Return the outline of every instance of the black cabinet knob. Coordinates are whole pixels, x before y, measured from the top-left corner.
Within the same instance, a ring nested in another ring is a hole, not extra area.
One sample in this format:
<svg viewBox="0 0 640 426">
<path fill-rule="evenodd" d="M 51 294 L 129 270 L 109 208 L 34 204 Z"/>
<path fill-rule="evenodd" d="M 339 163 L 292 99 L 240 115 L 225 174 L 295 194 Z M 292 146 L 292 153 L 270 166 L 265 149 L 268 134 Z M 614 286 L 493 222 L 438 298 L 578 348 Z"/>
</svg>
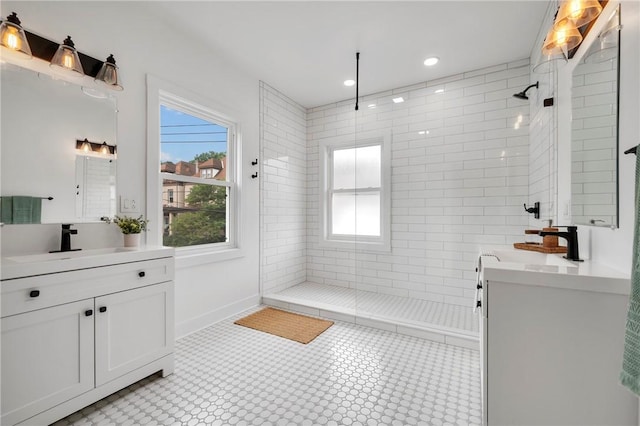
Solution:
<svg viewBox="0 0 640 426">
<path fill-rule="evenodd" d="M 478 289 L 482 289 L 483 287 L 481 283 L 478 283 L 476 287 Z"/>
<path fill-rule="evenodd" d="M 103 306 L 99 308 L 99 312 L 103 313 L 107 311 L 107 307 Z"/>
<path fill-rule="evenodd" d="M 38 297 L 40 295 L 40 291 L 38 290 L 31 290 L 29 294 L 30 297 L 33 298 Z"/>
<path fill-rule="evenodd" d="M 139 277 L 142 278 L 146 276 L 144 275 L 146 275 L 144 271 L 140 271 L 138 274 Z"/>
<path fill-rule="evenodd" d="M 87 317 L 92 315 L 93 314 L 93 310 L 90 309 L 85 311 L 85 316 L 87 316 Z"/>
<path fill-rule="evenodd" d="M 476 307 L 479 307 L 477 308 L 481 307 L 482 304 L 481 301 L 476 301 Z"/>
</svg>

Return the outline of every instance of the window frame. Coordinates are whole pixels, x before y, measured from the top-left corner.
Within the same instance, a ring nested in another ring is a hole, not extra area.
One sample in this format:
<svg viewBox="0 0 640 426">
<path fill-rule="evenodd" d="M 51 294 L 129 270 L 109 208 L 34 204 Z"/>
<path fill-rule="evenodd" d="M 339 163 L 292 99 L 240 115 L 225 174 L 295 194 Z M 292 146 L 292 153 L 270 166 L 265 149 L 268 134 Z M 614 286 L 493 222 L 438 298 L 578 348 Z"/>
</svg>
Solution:
<svg viewBox="0 0 640 426">
<path fill-rule="evenodd" d="M 147 75 L 147 217 L 151 220 L 148 227 L 147 244 L 162 246 L 164 225 L 162 191 L 163 183 L 165 179 L 188 183 L 227 187 L 230 195 L 227 199 L 228 218 L 227 223 L 227 242 L 222 242 L 180 247 L 175 247 L 176 257 L 189 260 L 184 264 L 194 265 L 240 257 L 244 255 L 241 242 L 241 230 L 239 225 L 242 221 L 240 201 L 241 197 L 241 161 L 241 136 L 240 125 L 232 116 L 219 112 L 227 109 L 208 99 L 151 75 Z M 161 158 L 160 109 L 162 105 L 226 127 L 228 131 L 226 181 L 196 177 L 178 175 L 160 171 Z"/>
<path fill-rule="evenodd" d="M 340 139 L 336 138 L 326 139 L 319 142 L 320 169 L 319 178 L 320 182 L 319 199 L 320 216 L 319 221 L 319 243 L 320 247 L 350 249 L 354 248 L 365 251 L 386 252 L 391 252 L 391 232 L 390 228 L 391 190 L 390 186 L 391 170 L 390 158 L 391 132 L 385 132 L 382 136 L 357 139 Z M 332 195 L 336 193 L 358 193 L 377 192 L 377 189 L 366 188 L 343 190 L 336 190 L 332 188 L 333 170 L 333 152 L 340 149 L 358 148 L 379 145 L 381 149 L 381 179 L 379 192 L 380 196 L 380 237 L 337 234 L 332 234 Z"/>
</svg>

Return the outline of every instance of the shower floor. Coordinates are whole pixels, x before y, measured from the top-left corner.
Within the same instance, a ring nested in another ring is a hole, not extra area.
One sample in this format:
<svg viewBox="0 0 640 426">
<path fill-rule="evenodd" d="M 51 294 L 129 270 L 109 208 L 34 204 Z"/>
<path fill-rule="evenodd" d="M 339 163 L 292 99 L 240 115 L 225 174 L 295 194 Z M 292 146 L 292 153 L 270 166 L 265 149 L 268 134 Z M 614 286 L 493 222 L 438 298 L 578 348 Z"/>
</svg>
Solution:
<svg viewBox="0 0 640 426">
<path fill-rule="evenodd" d="M 263 295 L 264 304 L 322 317 L 360 324 L 411 335 L 454 345 L 478 349 L 479 336 L 477 314 L 474 314 L 472 308 L 431 301 L 414 299 L 359 290 L 316 283 L 306 282 L 275 293 Z"/>
</svg>

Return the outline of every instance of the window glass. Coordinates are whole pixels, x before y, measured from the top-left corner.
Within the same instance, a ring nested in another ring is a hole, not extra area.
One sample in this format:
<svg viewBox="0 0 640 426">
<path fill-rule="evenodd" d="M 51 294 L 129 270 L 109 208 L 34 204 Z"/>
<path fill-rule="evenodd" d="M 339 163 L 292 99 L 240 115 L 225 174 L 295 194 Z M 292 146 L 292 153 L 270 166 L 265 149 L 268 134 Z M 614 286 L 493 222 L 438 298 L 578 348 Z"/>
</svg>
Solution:
<svg viewBox="0 0 640 426">
<path fill-rule="evenodd" d="M 351 235 L 380 237 L 380 193 L 377 191 L 369 193 L 357 193 L 353 192 L 343 193 L 334 193 L 332 203 L 332 222 L 334 235 Z"/>
<path fill-rule="evenodd" d="M 166 106 L 161 104 L 161 171 L 186 176 L 201 176 L 202 169 L 210 177 L 220 180 L 226 180 L 226 174 L 222 173 L 228 150 L 228 137 L 229 129 L 224 126 Z M 213 168 L 217 174 L 212 175 Z"/>
<path fill-rule="evenodd" d="M 333 151 L 333 188 L 338 189 L 359 188 L 380 187 L 381 177 L 381 145 L 373 145 L 354 148 L 342 149 L 337 149 Z"/>
<path fill-rule="evenodd" d="M 164 220 L 163 244 L 167 246 L 180 247 L 229 242 L 230 210 L 231 189 L 228 163 L 230 127 L 161 104 L 161 156 L 160 171 L 162 175 L 162 204 Z"/>
</svg>

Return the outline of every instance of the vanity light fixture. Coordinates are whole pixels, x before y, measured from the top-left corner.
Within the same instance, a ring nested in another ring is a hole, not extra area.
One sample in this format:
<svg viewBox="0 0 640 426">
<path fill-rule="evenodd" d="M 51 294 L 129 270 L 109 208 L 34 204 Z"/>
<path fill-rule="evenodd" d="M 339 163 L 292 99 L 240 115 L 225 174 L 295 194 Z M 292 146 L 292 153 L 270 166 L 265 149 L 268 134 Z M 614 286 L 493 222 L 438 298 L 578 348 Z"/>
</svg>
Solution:
<svg viewBox="0 0 640 426">
<path fill-rule="evenodd" d="M 573 27 L 578 28 L 589 23 L 597 18 L 603 9 L 598 0 L 566 0 L 560 7 L 554 25 L 555 28 L 560 28 L 568 24 L 572 25 Z"/>
<path fill-rule="evenodd" d="M 543 54 L 558 51 L 567 52 L 578 46 L 582 41 L 583 37 L 579 30 L 569 22 L 566 22 L 560 26 L 555 26 L 550 29 L 543 44 Z"/>
<path fill-rule="evenodd" d="M 561 48 L 557 48 L 551 49 L 542 52 L 540 57 L 534 66 L 532 71 L 535 73 L 540 74 L 548 73 L 550 71 L 557 65 L 563 65 L 568 62 L 568 58 L 566 52 Z"/>
<path fill-rule="evenodd" d="M 106 156 L 111 155 L 115 155 L 117 150 L 117 146 L 107 144 L 106 141 L 101 143 L 97 142 L 92 142 L 85 138 L 84 140 L 76 140 L 76 149 L 84 153 L 95 153 Z"/>
<path fill-rule="evenodd" d="M 111 53 L 102 66 L 94 80 L 105 85 L 112 90 L 121 91 L 123 90 L 116 62 L 112 54 Z"/>
<path fill-rule="evenodd" d="M 22 59 L 32 59 L 32 52 L 25 33 L 20 24 L 22 24 L 14 11 L 0 25 L 0 44 L 4 49 L 2 50 Z"/>
<path fill-rule="evenodd" d="M 77 76 L 84 76 L 84 71 L 74 44 L 69 35 L 59 46 L 51 61 L 50 67 L 57 71 L 67 73 L 71 73 Z"/>
<path fill-rule="evenodd" d="M 543 43 L 542 54 L 533 69 L 534 73 L 544 73 L 550 71 L 556 63 L 566 63 L 573 55 L 590 29 L 589 23 L 596 19 L 602 11 L 602 6 L 598 0 L 564 0 L 560 5 L 556 13 L 553 26 L 549 31 Z"/>
<path fill-rule="evenodd" d="M 617 8 L 611 16 L 609 22 L 606 27 L 598 36 L 596 41 L 592 45 L 585 55 L 585 62 L 590 63 L 603 63 L 613 58 L 617 57 L 619 41 L 619 32 L 622 27 L 620 23 L 619 8 Z"/>
</svg>

